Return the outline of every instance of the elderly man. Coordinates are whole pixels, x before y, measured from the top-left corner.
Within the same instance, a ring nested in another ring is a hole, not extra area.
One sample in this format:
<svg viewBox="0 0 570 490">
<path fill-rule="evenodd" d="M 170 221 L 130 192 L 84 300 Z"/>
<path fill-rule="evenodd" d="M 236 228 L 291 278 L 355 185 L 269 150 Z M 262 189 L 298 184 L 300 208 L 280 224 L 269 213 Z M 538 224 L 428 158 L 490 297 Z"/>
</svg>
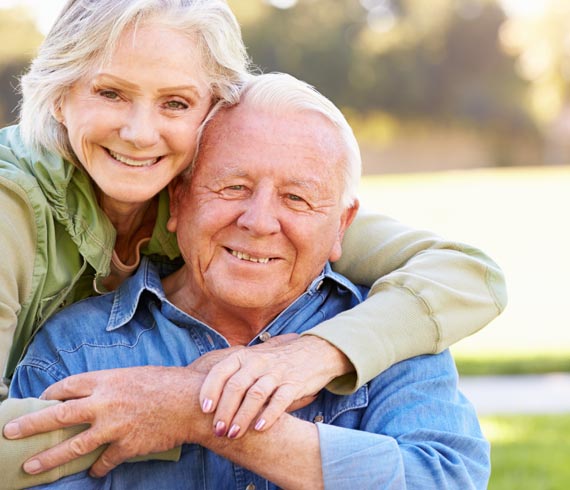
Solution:
<svg viewBox="0 0 570 490">
<path fill-rule="evenodd" d="M 179 375 L 187 379 L 179 396 L 190 408 L 179 423 L 182 452 L 179 463 L 157 461 L 122 464 L 102 479 L 93 479 L 83 472 L 52 484 L 62 488 L 176 489 L 181 488 L 243 489 L 266 488 L 399 488 L 418 489 L 455 488 L 486 488 L 489 471 L 489 448 L 480 431 L 474 410 L 457 390 L 455 369 L 449 353 L 420 357 L 397 364 L 351 395 L 338 396 L 322 390 L 305 406 L 283 416 L 267 431 L 261 419 L 245 435 L 238 423 L 227 427 L 199 405 L 199 389 L 208 367 L 201 364 L 200 356 L 210 351 L 263 342 L 274 336 L 300 333 L 319 322 L 362 301 L 367 291 L 332 271 L 328 264 L 341 256 L 341 240 L 359 205 L 354 193 L 359 177 L 358 147 L 343 116 L 326 98 L 290 76 L 273 74 L 256 77 L 246 88 L 239 106 L 221 108 L 207 124 L 193 172 L 172 186 L 170 231 L 176 231 L 185 266 L 161 281 L 153 264 L 145 259 L 137 273 L 114 293 L 78 303 L 55 317 L 40 331 L 17 370 L 10 390 L 14 397 L 37 396 L 49 385 L 75 373 L 121 367 L 133 369 L 140 365 L 181 366 Z M 160 426 L 160 415 L 149 410 L 149 424 Z M 83 333 L 80 340 L 72 331 L 80 321 Z"/>
</svg>

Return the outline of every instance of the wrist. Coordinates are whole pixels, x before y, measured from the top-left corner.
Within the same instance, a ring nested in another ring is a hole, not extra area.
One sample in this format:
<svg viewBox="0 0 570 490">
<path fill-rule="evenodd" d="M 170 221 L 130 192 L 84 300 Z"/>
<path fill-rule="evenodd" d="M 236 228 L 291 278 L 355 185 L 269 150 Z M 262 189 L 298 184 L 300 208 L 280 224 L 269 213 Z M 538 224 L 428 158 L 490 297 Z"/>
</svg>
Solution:
<svg viewBox="0 0 570 490">
<path fill-rule="evenodd" d="M 329 376 L 329 381 L 341 376 L 355 372 L 354 366 L 345 354 L 339 349 L 331 343 L 324 339 L 315 335 L 309 333 L 300 337 L 297 341 L 305 344 L 309 350 L 313 352 L 315 357 Z"/>
</svg>

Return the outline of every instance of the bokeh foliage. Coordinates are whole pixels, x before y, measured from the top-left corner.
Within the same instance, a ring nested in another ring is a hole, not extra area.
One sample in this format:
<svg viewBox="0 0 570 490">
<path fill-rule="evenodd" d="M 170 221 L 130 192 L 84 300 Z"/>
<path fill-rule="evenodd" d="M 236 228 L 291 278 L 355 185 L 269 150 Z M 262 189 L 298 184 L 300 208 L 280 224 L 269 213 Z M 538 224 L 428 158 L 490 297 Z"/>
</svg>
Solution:
<svg viewBox="0 0 570 490">
<path fill-rule="evenodd" d="M 288 1 L 290 8 L 277 8 L 278 0 L 228 0 L 241 23 L 245 41 L 254 63 L 265 71 L 286 71 L 312 83 L 346 112 L 371 159 L 414 159 L 414 155 L 388 154 L 382 150 L 395 142 L 405 149 L 407 142 L 433 138 L 441 143 L 441 134 L 455 135 L 455 146 L 438 150 L 457 153 L 458 167 L 463 156 L 455 148 L 474 144 L 473 160 L 490 167 L 523 164 L 558 163 L 570 156 L 570 147 L 559 150 L 570 130 L 563 118 L 566 109 L 570 70 L 570 36 L 566 33 L 570 19 L 570 3 L 565 0 L 544 0 L 538 14 L 530 16 L 513 15 L 506 6 L 517 0 L 307 0 Z M 14 119 L 16 80 L 42 38 L 22 9 L 0 10 L 0 88 L 1 92 L 0 123 L 5 124 Z M 425 146 L 419 145 L 417 153 L 422 153 Z"/>
</svg>

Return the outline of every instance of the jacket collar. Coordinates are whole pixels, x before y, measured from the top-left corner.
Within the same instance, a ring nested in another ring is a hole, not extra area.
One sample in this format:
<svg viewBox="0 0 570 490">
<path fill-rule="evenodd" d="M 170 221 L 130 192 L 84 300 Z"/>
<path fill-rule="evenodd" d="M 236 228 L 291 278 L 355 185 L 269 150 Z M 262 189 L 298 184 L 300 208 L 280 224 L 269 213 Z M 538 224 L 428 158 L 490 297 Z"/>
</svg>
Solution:
<svg viewBox="0 0 570 490">
<path fill-rule="evenodd" d="M 53 211 L 55 219 L 62 224 L 78 248 L 80 253 L 95 270 L 98 276 L 109 275 L 111 258 L 116 238 L 116 231 L 109 219 L 98 205 L 92 182 L 86 173 L 61 157 L 51 153 L 44 152 L 40 154 L 35 153 L 30 160 L 31 171 L 35 177 Z M 180 255 L 175 235 L 169 232 L 166 228 L 169 212 L 169 198 L 166 188 L 159 195 L 159 201 L 157 219 L 150 242 L 147 246 L 147 253 L 165 255 L 172 260 Z"/>
</svg>

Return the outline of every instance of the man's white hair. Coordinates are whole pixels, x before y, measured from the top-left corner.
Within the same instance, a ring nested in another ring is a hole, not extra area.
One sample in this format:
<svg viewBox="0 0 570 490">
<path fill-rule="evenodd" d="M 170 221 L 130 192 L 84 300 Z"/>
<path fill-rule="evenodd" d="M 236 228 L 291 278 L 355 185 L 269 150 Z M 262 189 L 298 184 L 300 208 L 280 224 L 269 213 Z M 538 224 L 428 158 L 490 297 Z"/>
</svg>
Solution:
<svg viewBox="0 0 570 490">
<path fill-rule="evenodd" d="M 341 204 L 346 208 L 351 206 L 356 200 L 358 187 L 360 181 L 362 164 L 359 146 L 351 127 L 342 113 L 331 101 L 307 83 L 287 74 L 281 73 L 270 73 L 250 76 L 243 86 L 238 103 L 244 103 L 264 111 L 268 111 L 278 114 L 294 111 L 305 111 L 318 113 L 325 117 L 337 130 L 345 148 L 345 154 L 342 163 L 344 167 L 343 192 L 341 198 Z M 214 118 L 219 111 L 236 104 L 221 100 L 210 113 L 200 129 L 199 140 L 201 140 L 209 122 Z M 195 164 L 199 151 L 199 143 L 194 161 Z"/>
</svg>

